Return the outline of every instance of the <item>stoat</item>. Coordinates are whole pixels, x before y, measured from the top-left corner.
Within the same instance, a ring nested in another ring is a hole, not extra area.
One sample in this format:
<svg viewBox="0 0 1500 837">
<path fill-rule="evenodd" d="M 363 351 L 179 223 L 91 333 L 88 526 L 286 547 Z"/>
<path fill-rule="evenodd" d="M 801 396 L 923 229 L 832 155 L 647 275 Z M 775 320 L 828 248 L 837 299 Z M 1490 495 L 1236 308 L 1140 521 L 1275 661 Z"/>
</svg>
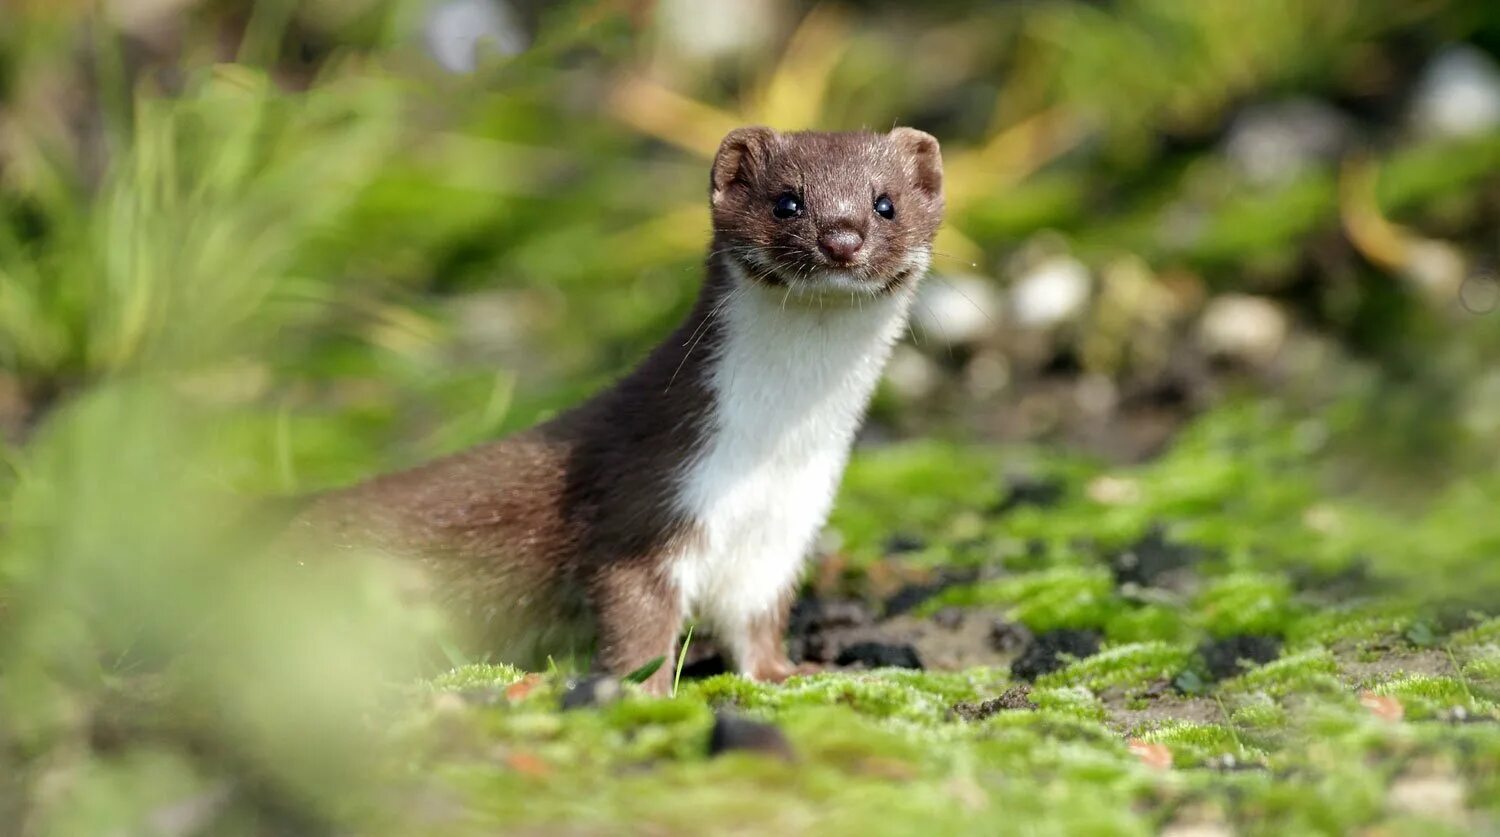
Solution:
<svg viewBox="0 0 1500 837">
<path fill-rule="evenodd" d="M 858 427 L 929 262 L 944 203 L 939 145 L 931 135 L 905 127 L 886 133 L 779 133 L 761 126 L 736 129 L 724 139 L 711 166 L 710 201 L 713 231 L 702 289 L 688 317 L 628 375 L 584 403 L 530 430 L 417 467 L 317 497 L 294 525 L 326 545 L 377 548 L 424 566 L 434 590 L 477 628 L 492 658 L 526 666 L 591 646 L 597 667 L 621 675 L 661 656 L 671 661 L 686 618 L 704 623 L 744 676 L 777 682 L 795 671 L 783 648 L 783 633 L 795 585 L 814 539 L 824 524 Z M 658 694 L 669 687 L 671 666 L 663 666 L 644 685 Z"/>
</svg>

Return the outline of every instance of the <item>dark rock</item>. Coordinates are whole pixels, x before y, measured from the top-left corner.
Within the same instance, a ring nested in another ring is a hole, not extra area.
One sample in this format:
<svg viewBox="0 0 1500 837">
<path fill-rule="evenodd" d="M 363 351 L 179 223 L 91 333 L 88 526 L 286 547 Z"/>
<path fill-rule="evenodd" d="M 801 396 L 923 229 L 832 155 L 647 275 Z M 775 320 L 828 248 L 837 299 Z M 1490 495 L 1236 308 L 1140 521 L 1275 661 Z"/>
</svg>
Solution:
<svg viewBox="0 0 1500 837">
<path fill-rule="evenodd" d="M 1031 631 L 1022 624 L 1002 619 L 996 619 L 992 624 L 989 636 L 991 647 L 1002 653 L 1012 653 L 1020 650 L 1029 644 L 1033 637 Z"/>
<path fill-rule="evenodd" d="M 765 754 L 791 761 L 795 757 L 789 743 L 779 728 L 771 724 L 752 720 L 725 713 L 716 713 L 708 744 L 708 755 L 713 756 L 732 751 L 744 751 Z"/>
<path fill-rule="evenodd" d="M 703 656 L 690 662 L 685 662 L 681 672 L 681 679 L 686 680 L 702 679 L 727 673 L 731 670 L 724 655 L 720 653 L 715 653 L 710 655 Z"/>
<path fill-rule="evenodd" d="M 1072 659 L 1082 659 L 1099 652 L 1100 634 L 1094 630 L 1060 629 L 1035 635 L 1016 661 L 1010 666 L 1013 677 L 1032 682 L 1039 676 L 1063 668 Z"/>
<path fill-rule="evenodd" d="M 884 550 L 887 555 L 894 555 L 919 551 L 927 546 L 927 540 L 911 533 L 897 532 L 888 537 L 884 545 Z"/>
<path fill-rule="evenodd" d="M 607 705 L 620 697 L 622 690 L 618 679 L 605 675 L 590 675 L 570 683 L 561 698 L 561 709 L 568 710 Z"/>
<path fill-rule="evenodd" d="M 793 604 L 788 621 L 788 634 L 798 636 L 836 628 L 845 628 L 867 625 L 874 621 L 868 605 L 856 600 L 823 599 L 809 596 L 798 600 Z"/>
<path fill-rule="evenodd" d="M 926 584 L 908 584 L 903 586 L 887 599 L 885 605 L 885 615 L 889 617 L 911 611 L 936 595 L 944 589 L 944 585 L 932 583 Z"/>
<path fill-rule="evenodd" d="M 1206 643 L 1198 649 L 1208 673 L 1213 680 L 1222 680 L 1239 675 L 1248 668 L 1275 660 L 1280 656 L 1281 642 L 1277 637 L 1251 635 L 1237 635 Z"/>
<path fill-rule="evenodd" d="M 943 591 L 958 584 L 970 583 L 978 577 L 978 569 L 967 568 L 960 570 L 942 570 L 934 574 L 932 581 L 904 585 L 886 600 L 884 614 L 887 618 L 911 611 Z"/>
<path fill-rule="evenodd" d="M 963 609 L 956 607 L 945 607 L 933 614 L 932 621 L 938 626 L 950 631 L 959 629 L 965 618 L 965 613 Z"/>
<path fill-rule="evenodd" d="M 831 600 L 807 597 L 794 602 L 788 624 L 787 652 L 793 661 L 832 662 L 841 647 L 848 642 L 851 635 L 859 636 L 866 635 L 872 630 L 873 616 L 868 606 L 856 600 Z"/>
<path fill-rule="evenodd" d="M 1007 495 L 990 509 L 990 513 L 997 516 L 1006 514 L 1019 508 L 1028 506 L 1046 508 L 1057 505 L 1065 495 L 1065 485 L 1061 480 L 1024 476 L 1010 479 L 1007 483 Z"/>
<path fill-rule="evenodd" d="M 992 716 L 1002 711 L 1021 710 L 1034 710 L 1036 706 L 1029 701 L 1031 686 L 1020 685 L 1008 689 L 998 697 L 977 703 L 969 702 L 960 702 L 953 705 L 952 710 L 960 719 L 967 721 L 978 721 Z"/>
<path fill-rule="evenodd" d="M 837 655 L 836 664 L 843 666 L 862 664 L 869 668 L 894 667 L 922 670 L 923 666 L 914 647 L 907 644 L 895 644 L 867 641 L 856 643 L 845 648 Z"/>
<path fill-rule="evenodd" d="M 1112 556 L 1110 563 L 1117 585 L 1130 583 L 1145 587 L 1152 586 L 1169 573 L 1191 565 L 1201 559 L 1202 551 L 1197 548 L 1168 541 L 1161 526 L 1154 526 L 1146 535 L 1133 545 Z"/>
</svg>

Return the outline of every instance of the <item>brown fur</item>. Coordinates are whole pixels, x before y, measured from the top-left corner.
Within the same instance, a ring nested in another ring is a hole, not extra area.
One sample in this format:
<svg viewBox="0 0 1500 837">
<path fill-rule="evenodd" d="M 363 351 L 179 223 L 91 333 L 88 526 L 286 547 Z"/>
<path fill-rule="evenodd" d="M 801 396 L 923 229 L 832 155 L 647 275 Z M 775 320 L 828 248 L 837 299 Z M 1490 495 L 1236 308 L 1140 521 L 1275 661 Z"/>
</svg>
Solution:
<svg viewBox="0 0 1500 837">
<path fill-rule="evenodd" d="M 582 650 L 570 644 L 597 639 L 596 662 L 607 671 L 623 674 L 661 655 L 671 660 L 683 616 L 665 561 L 698 533 L 676 505 L 676 481 L 712 432 L 713 396 L 709 378 L 723 338 L 714 312 L 733 287 L 723 260 L 733 260 L 759 281 L 775 285 L 807 282 L 815 270 L 831 266 L 815 242 L 829 228 L 857 232 L 865 242 L 850 271 L 881 293 L 916 279 L 902 261 L 910 249 L 929 245 L 942 213 L 941 164 L 935 140 L 910 128 L 879 134 L 777 134 L 765 128 L 745 128 L 727 136 L 713 164 L 710 191 L 715 234 L 703 290 L 688 318 L 631 373 L 590 401 L 534 429 L 415 468 L 321 496 L 294 524 L 294 538 L 320 548 L 373 548 L 421 563 L 439 599 L 465 618 L 475 638 L 520 666 L 539 666 L 547 655 Z M 794 671 L 782 648 L 786 606 L 753 627 L 753 660 L 741 662 L 756 678 L 781 680 Z M 783 192 L 794 192 L 806 203 L 803 217 L 774 219 L 769 208 Z M 894 220 L 876 217 L 870 208 L 880 194 L 889 195 L 897 208 Z M 671 681 L 665 665 L 646 685 L 658 693 Z"/>
</svg>

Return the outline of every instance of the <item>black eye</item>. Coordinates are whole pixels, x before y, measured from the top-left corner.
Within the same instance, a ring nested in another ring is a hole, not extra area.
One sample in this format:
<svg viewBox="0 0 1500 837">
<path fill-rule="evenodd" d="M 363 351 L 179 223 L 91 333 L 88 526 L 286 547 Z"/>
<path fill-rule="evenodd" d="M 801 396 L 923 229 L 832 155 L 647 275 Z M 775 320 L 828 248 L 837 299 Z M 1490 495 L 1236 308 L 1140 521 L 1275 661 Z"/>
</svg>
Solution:
<svg viewBox="0 0 1500 837">
<path fill-rule="evenodd" d="M 881 195 L 876 200 L 874 206 L 874 211 L 882 217 L 888 220 L 893 219 L 895 214 L 895 207 L 889 197 L 885 195 Z"/>
<path fill-rule="evenodd" d="M 802 214 L 803 206 L 801 201 L 795 194 L 785 193 L 777 199 L 773 212 L 774 216 L 780 219 L 787 219 Z"/>
</svg>

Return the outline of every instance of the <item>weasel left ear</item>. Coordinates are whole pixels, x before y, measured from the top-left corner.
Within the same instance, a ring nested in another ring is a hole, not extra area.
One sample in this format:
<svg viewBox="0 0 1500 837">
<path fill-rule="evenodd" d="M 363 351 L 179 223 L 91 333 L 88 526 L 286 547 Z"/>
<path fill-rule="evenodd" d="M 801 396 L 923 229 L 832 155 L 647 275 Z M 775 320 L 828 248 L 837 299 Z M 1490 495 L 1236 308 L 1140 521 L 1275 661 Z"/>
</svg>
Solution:
<svg viewBox="0 0 1500 837">
<path fill-rule="evenodd" d="M 714 160 L 711 173 L 711 203 L 715 206 L 719 205 L 729 190 L 737 184 L 749 185 L 753 178 L 755 171 L 764 165 L 777 136 L 772 129 L 761 126 L 738 128 L 730 133 L 722 141 Z"/>
<path fill-rule="evenodd" d="M 939 142 L 928 133 L 910 127 L 897 127 L 890 132 L 889 137 L 903 152 L 910 164 L 909 168 L 914 186 L 930 197 L 941 198 L 943 173 Z"/>
</svg>

